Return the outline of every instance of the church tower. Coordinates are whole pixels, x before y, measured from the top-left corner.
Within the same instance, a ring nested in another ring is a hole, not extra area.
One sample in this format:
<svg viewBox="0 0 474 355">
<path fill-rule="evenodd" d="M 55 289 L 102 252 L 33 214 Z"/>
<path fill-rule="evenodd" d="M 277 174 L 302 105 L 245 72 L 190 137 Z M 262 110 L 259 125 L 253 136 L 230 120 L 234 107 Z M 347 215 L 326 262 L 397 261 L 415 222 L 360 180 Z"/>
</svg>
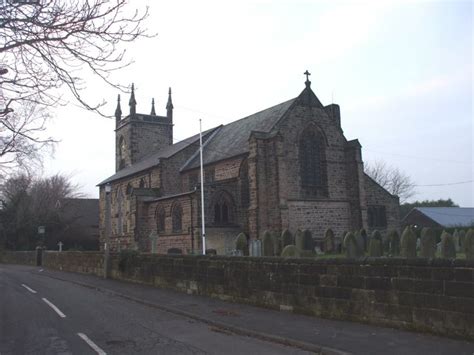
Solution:
<svg viewBox="0 0 474 355">
<path fill-rule="evenodd" d="M 137 102 L 135 96 L 135 88 L 132 83 L 129 104 L 129 115 L 122 118 L 122 112 L 120 98 L 119 94 L 115 113 L 116 125 L 115 131 L 116 135 L 116 171 L 126 168 L 138 162 L 149 155 L 165 148 L 173 144 L 173 106 L 171 98 L 171 88 L 169 88 L 168 99 L 166 107 L 166 116 L 160 116 L 156 114 L 154 98 L 152 102 L 150 114 L 145 114 L 137 113 Z"/>
</svg>

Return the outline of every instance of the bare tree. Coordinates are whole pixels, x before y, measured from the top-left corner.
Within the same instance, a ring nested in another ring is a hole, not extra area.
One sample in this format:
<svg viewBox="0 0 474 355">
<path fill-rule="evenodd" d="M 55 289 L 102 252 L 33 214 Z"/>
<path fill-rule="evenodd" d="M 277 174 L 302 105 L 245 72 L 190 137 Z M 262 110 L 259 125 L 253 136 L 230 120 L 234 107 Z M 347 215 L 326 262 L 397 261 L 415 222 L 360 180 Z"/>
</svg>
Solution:
<svg viewBox="0 0 474 355">
<path fill-rule="evenodd" d="M 5 115 L 0 120 L 0 182 L 12 169 L 19 168 L 26 171 L 30 174 L 41 169 L 42 156 L 41 153 L 48 149 L 52 151 L 54 141 L 51 137 L 45 136 L 46 123 L 50 116 L 48 112 L 45 108 L 30 102 L 25 102 L 25 104 L 18 107 L 18 110 Z"/>
<path fill-rule="evenodd" d="M 367 163 L 365 166 L 365 173 L 368 175 L 393 195 L 399 196 L 401 204 L 406 201 L 416 193 L 414 184 L 410 177 L 398 169 L 398 168 L 387 165 L 384 161 L 375 161 L 372 163 Z"/>
<path fill-rule="evenodd" d="M 100 108 L 105 102 L 89 102 L 83 98 L 85 86 L 84 78 L 91 73 L 105 82 L 116 87 L 121 88 L 118 84 L 112 82 L 110 78 L 111 73 L 131 63 L 125 57 L 124 45 L 141 37 L 149 37 L 143 25 L 148 15 L 148 9 L 138 10 L 130 7 L 127 0 L 9 0 L 0 2 L 0 115 L 1 127 L 0 134 L 1 144 L 0 149 L 5 151 L 0 157 L 6 162 L 12 163 L 11 158 L 18 159 L 21 165 L 22 159 L 38 151 L 42 144 L 53 143 L 49 138 L 40 140 L 34 135 L 44 127 L 44 115 L 38 114 L 44 107 L 64 104 L 59 89 L 66 87 L 83 107 L 101 113 Z M 29 115 L 20 111 L 23 106 L 36 110 Z"/>
<path fill-rule="evenodd" d="M 11 249 L 30 249 L 35 247 L 37 242 L 37 226 L 42 225 L 47 227 L 49 236 L 53 236 L 64 228 L 70 221 L 64 220 L 59 213 L 60 202 L 66 199 L 82 197 L 78 192 L 78 186 L 71 183 L 70 178 L 59 174 L 45 178 L 34 178 L 30 175 L 26 174 L 20 174 L 7 179 L 0 187 L 0 197 L 3 203 L 3 207 L 0 211 L 0 222 L 4 228 L 3 240 L 0 243 Z"/>
</svg>

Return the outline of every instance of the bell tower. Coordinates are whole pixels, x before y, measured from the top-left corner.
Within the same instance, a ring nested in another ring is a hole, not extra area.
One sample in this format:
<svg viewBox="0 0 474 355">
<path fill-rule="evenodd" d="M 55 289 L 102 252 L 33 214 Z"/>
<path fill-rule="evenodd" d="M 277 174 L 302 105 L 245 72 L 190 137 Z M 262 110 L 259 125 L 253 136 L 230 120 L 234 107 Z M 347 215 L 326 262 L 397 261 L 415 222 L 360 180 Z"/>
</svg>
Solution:
<svg viewBox="0 0 474 355">
<path fill-rule="evenodd" d="M 135 96 L 135 87 L 132 83 L 130 94 L 129 105 L 129 114 L 122 118 L 122 113 L 120 99 L 120 95 L 118 96 L 117 107 L 115 111 L 116 126 L 115 130 L 116 136 L 116 171 L 126 168 L 138 162 L 147 156 L 157 152 L 173 144 L 173 106 L 171 98 L 171 88 L 169 88 L 168 97 L 168 101 L 166 107 L 166 116 L 161 116 L 156 114 L 154 98 L 152 102 L 150 114 L 145 114 L 137 113 L 137 102 Z"/>
</svg>

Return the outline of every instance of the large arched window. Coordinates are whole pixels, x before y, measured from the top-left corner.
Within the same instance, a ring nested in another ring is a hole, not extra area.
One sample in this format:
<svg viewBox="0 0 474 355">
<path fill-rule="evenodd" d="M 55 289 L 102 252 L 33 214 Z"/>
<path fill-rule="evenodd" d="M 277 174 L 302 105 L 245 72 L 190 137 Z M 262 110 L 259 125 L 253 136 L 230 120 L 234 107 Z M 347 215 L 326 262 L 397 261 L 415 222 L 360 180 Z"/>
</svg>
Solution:
<svg viewBox="0 0 474 355">
<path fill-rule="evenodd" d="M 214 211 L 214 224 L 218 225 L 222 225 L 229 224 L 234 222 L 234 207 L 233 203 L 232 198 L 227 192 L 222 191 L 216 195 L 217 197 L 214 201 L 213 207 Z"/>
<path fill-rule="evenodd" d="M 299 152 L 300 165 L 301 183 L 303 186 L 312 187 L 321 187 L 322 183 L 321 148 L 322 143 L 318 135 L 316 135 L 312 130 L 308 130 L 303 133 L 300 141 Z"/>
<path fill-rule="evenodd" d="M 157 209 L 156 214 L 157 231 L 160 233 L 164 233 L 165 231 L 165 212 L 164 208 L 159 206 Z"/>
<path fill-rule="evenodd" d="M 172 229 L 173 233 L 178 233 L 182 231 L 182 209 L 180 204 L 178 203 L 177 203 L 173 206 L 172 211 Z"/>
</svg>

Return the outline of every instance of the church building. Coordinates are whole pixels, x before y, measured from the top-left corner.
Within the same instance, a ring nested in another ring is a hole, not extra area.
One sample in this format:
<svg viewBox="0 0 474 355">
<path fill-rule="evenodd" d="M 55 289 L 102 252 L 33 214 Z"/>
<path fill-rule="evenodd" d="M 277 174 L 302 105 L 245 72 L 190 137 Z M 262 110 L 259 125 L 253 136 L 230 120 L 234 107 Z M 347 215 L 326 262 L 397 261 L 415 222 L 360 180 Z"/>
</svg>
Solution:
<svg viewBox="0 0 474 355">
<path fill-rule="evenodd" d="M 297 97 L 230 123 L 210 129 L 202 133 L 203 146 L 206 246 L 221 255 L 230 253 L 234 248 L 234 240 L 241 231 L 251 239 L 261 238 L 265 230 L 278 233 L 288 228 L 293 234 L 298 230 L 310 229 L 314 239 L 322 239 L 326 229 L 331 228 L 338 237 L 345 232 L 365 228 L 369 233 L 373 230 L 399 229 L 399 198 L 392 195 L 364 173 L 361 146 L 357 139 L 348 141 L 343 134 L 339 106 L 335 104 L 324 106 L 312 90 L 307 71 L 305 87 Z M 157 115 L 153 101 L 150 114 L 137 113 L 134 89 L 132 84 L 128 115 L 123 117 L 119 97 L 115 117 L 116 173 L 100 183 L 100 230 L 102 247 L 108 229 L 110 247 L 113 252 L 127 247 L 145 252 L 162 253 L 178 249 L 187 254 L 201 252 L 201 208 L 199 134 L 173 144 L 173 119 L 173 106 L 170 88 L 166 108 L 166 115 Z M 108 217 L 107 208 L 110 208 L 110 220 L 106 224 Z"/>
</svg>

